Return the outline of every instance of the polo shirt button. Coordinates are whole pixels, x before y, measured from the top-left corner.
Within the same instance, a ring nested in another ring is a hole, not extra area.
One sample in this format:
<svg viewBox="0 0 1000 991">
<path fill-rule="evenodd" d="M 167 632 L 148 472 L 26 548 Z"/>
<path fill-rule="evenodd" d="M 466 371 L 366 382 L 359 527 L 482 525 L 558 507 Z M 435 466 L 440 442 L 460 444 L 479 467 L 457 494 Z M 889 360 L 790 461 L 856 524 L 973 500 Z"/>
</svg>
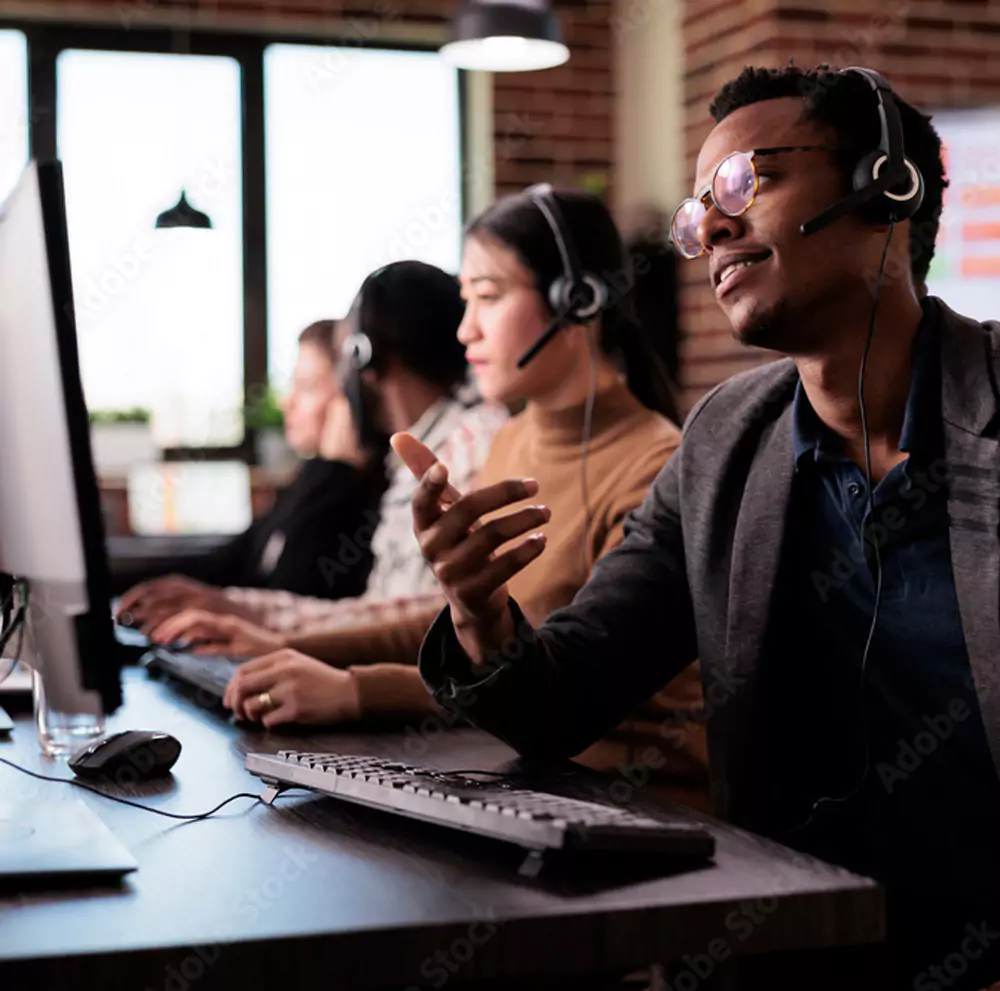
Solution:
<svg viewBox="0 0 1000 991">
<path fill-rule="evenodd" d="M 856 482 L 851 482 L 848 487 L 849 494 L 854 497 L 857 497 L 861 493 L 862 489 L 861 485 Z"/>
</svg>

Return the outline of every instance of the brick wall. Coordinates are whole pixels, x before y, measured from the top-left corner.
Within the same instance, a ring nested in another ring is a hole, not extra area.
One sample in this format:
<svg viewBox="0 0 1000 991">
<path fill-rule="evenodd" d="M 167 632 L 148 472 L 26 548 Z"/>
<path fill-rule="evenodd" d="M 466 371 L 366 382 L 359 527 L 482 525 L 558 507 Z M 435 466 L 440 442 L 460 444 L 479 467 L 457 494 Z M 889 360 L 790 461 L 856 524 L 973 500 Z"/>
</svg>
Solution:
<svg viewBox="0 0 1000 991">
<path fill-rule="evenodd" d="M 1000 48 L 1000 0 L 889 0 L 877 4 L 867 0 L 684 0 L 685 90 L 685 148 L 689 188 L 699 147 L 712 126 L 706 107 L 718 87 L 748 64 L 778 66 L 792 58 L 802 67 L 824 61 L 840 66 L 854 64 L 869 65 L 883 72 L 903 98 L 926 110 L 1000 103 L 1000 61 L 994 55 Z M 719 381 L 766 358 L 763 353 L 742 348 L 732 340 L 730 329 L 707 284 L 706 261 L 684 263 L 681 270 L 682 382 L 686 407 Z"/>
<path fill-rule="evenodd" d="M 614 96 L 609 25 L 612 0 L 574 0 L 569 9 L 557 9 L 572 58 L 565 66 L 543 72 L 496 75 L 494 85 L 495 179 L 497 194 L 514 191 L 536 181 L 550 181 L 610 189 L 613 164 L 612 130 Z M 187 16 L 192 24 L 253 28 L 256 19 L 295 32 L 305 25 L 322 29 L 323 18 L 366 25 L 357 34 L 369 38 L 388 37 L 398 25 L 437 28 L 443 33 L 460 0 L 33 0 L 12 6 L 40 9 L 68 21 L 94 17 L 133 28 Z"/>
</svg>

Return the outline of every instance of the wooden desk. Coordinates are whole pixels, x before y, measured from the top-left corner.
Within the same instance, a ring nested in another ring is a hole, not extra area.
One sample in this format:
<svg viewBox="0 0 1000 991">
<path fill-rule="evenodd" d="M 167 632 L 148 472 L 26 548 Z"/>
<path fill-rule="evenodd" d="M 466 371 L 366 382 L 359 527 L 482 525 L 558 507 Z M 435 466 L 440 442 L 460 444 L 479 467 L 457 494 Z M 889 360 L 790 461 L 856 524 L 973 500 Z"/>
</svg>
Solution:
<svg viewBox="0 0 1000 991">
<path fill-rule="evenodd" d="M 216 988 L 331 988 L 409 988 L 502 979 L 519 988 L 597 987 L 590 975 L 622 975 L 656 960 L 709 958 L 711 952 L 766 954 L 769 987 L 776 987 L 778 960 L 801 960 L 786 951 L 842 947 L 882 939 L 883 893 L 871 882 L 718 824 L 716 865 L 672 876 L 534 881 L 520 878 L 506 846 L 305 794 L 281 796 L 273 809 L 241 799 L 212 820 L 180 824 L 57 784 L 39 782 L 0 764 L 0 788 L 6 799 L 85 800 L 127 845 L 141 866 L 119 887 L 0 897 L 0 987 L 34 989 L 65 987 L 209 991 Z M 289 748 L 378 754 L 417 760 L 442 768 L 496 768 L 514 756 L 502 743 L 471 729 L 443 731 L 428 741 L 428 752 L 418 757 L 405 743 L 413 733 L 290 735 L 239 731 L 219 714 L 132 669 L 127 672 L 126 704 L 110 727 L 163 729 L 176 735 L 185 747 L 170 779 L 136 787 L 149 805 L 180 812 L 202 812 L 236 791 L 260 792 L 261 785 L 243 769 L 244 753 Z M 68 774 L 66 767 L 40 757 L 31 720 L 20 718 L 13 741 L 0 744 L 0 755 L 47 773 Z M 832 973 L 826 952 L 820 967 L 815 953 L 806 956 L 814 979 Z M 819 979 L 788 987 L 826 987 Z"/>
</svg>

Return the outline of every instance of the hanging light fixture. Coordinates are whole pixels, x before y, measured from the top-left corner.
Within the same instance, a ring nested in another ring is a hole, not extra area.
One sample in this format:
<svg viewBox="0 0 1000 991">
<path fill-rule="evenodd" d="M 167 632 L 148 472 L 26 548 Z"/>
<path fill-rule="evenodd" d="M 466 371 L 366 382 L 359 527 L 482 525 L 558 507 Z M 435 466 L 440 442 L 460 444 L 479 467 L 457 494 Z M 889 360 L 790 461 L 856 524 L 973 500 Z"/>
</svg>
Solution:
<svg viewBox="0 0 1000 991">
<path fill-rule="evenodd" d="M 563 42 L 561 30 L 548 0 L 464 0 L 453 22 L 453 40 L 440 48 L 440 55 L 458 68 L 499 72 L 531 71 L 554 67 L 564 63 L 569 59 L 569 50 Z"/>
<path fill-rule="evenodd" d="M 182 190 L 178 203 L 171 208 L 159 214 L 156 220 L 155 227 L 159 229 L 174 228 L 184 228 L 211 229 L 213 225 L 208 215 L 192 207 L 186 197 L 186 192 Z"/>
</svg>

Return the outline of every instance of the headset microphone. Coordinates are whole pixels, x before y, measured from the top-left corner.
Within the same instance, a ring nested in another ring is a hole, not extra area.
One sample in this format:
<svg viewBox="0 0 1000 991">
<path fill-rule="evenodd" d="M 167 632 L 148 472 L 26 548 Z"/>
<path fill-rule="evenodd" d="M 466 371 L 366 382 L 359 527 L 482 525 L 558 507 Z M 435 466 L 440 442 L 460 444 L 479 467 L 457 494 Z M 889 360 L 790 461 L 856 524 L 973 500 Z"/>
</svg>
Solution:
<svg viewBox="0 0 1000 991">
<path fill-rule="evenodd" d="M 884 224 L 897 223 L 914 216 L 923 201 L 924 185 L 920 172 L 904 154 L 902 121 L 891 88 L 885 78 L 873 70 L 859 67 L 841 69 L 841 74 L 853 73 L 866 81 L 877 97 L 880 128 L 879 148 L 865 156 L 856 164 L 852 175 L 853 192 L 802 225 L 799 232 L 804 236 L 810 236 L 850 213 L 859 210 L 872 222 Z"/>
<path fill-rule="evenodd" d="M 523 368 L 566 326 L 577 323 L 586 323 L 594 319 L 610 302 L 610 294 L 606 281 L 582 269 L 571 237 L 551 185 L 539 184 L 525 191 L 544 217 L 553 234 L 560 255 L 563 272 L 549 286 L 547 294 L 548 303 L 557 316 L 555 320 L 530 348 L 518 359 L 517 368 Z"/>
</svg>

